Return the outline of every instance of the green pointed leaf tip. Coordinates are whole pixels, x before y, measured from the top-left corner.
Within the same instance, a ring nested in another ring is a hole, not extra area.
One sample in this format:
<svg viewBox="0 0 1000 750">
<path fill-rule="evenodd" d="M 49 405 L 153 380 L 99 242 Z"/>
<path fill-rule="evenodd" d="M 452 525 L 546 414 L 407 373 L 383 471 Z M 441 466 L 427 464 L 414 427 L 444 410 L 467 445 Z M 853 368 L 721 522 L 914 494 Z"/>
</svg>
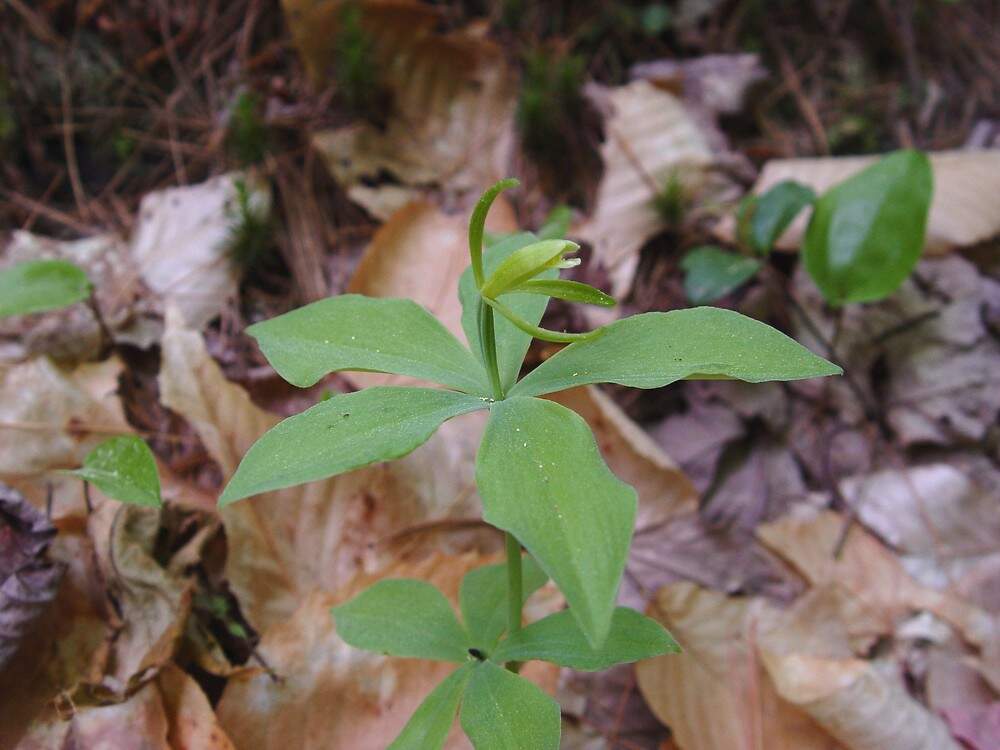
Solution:
<svg viewBox="0 0 1000 750">
<path fill-rule="evenodd" d="M 539 366 L 511 389 L 511 396 L 535 396 L 585 384 L 607 382 L 641 388 L 661 387 L 682 379 L 719 376 L 751 382 L 801 379 L 841 374 L 841 369 L 815 354 L 770 326 L 732 311 L 707 306 L 664 313 L 647 313 L 626 318 L 604 327 L 600 336 L 565 348 Z"/>
<path fill-rule="evenodd" d="M 703 246 L 691 250 L 681 262 L 681 268 L 685 271 L 684 288 L 688 300 L 694 304 L 704 304 L 712 302 L 732 292 L 755 275 L 761 266 L 760 260 L 739 255 L 714 246 Z"/>
<path fill-rule="evenodd" d="M 483 662 L 475 665 L 463 699 L 460 714 L 461 726 L 477 750 L 558 750 L 561 732 L 561 713 L 559 705 L 538 687 L 527 680 L 490 662 Z"/>
<path fill-rule="evenodd" d="M 616 305 L 616 300 L 609 295 L 589 285 L 580 282 L 559 279 L 553 280 L 531 279 L 515 286 L 509 291 L 533 294 L 539 294 L 578 303 L 597 305 L 607 307 L 612 307 Z"/>
<path fill-rule="evenodd" d="M 468 649 L 471 645 L 466 631 L 459 623 L 449 602 L 439 590 L 427 582 L 413 579 L 386 579 L 378 582 L 349 601 L 332 609 L 338 635 L 349 644 L 358 649 L 400 657 L 420 658 L 465 663 L 469 660 Z"/>
<path fill-rule="evenodd" d="M 568 253 L 575 252 L 580 248 L 577 244 L 567 240 L 545 240 L 522 247 L 510 254 L 499 264 L 486 281 L 481 289 L 482 296 L 495 299 L 519 284 L 532 278 L 544 271 L 555 268 L 563 267 L 563 256 Z"/>
<path fill-rule="evenodd" d="M 791 180 L 787 180 L 776 184 L 756 199 L 750 219 L 749 239 L 753 249 L 762 254 L 770 252 L 776 242 L 803 208 L 812 203 L 817 197 L 811 188 Z"/>
<path fill-rule="evenodd" d="M 634 490 L 615 476 L 604 463 L 588 425 L 578 414 L 556 403 L 532 398 L 510 398 L 494 404 L 477 458 L 476 478 L 487 522 L 514 535 L 561 590 L 589 643 L 598 648 L 607 635 L 632 533 L 637 503 Z"/>
<path fill-rule="evenodd" d="M 376 462 L 391 460 L 405 455 L 426 441 L 443 422 L 450 418 L 486 407 L 488 399 L 442 390 L 407 387 L 374 387 L 359 392 L 337 395 L 316 404 L 300 414 L 287 418 L 266 432 L 246 453 L 219 500 L 220 506 L 260 493 L 326 478 Z"/>
<path fill-rule="evenodd" d="M 70 262 L 58 260 L 40 260 L 20 263 L 0 271 L 0 317 L 42 312 L 68 306 L 86 299 L 91 294 L 91 285 L 84 271 Z"/>
<path fill-rule="evenodd" d="M 443 747 L 453 723 L 462 697 L 473 671 L 474 665 L 470 663 L 456 669 L 436 687 L 420 705 L 388 750 L 439 750 Z"/>
<path fill-rule="evenodd" d="M 505 190 L 516 187 L 520 184 L 518 180 L 513 178 L 507 178 L 496 183 L 483 194 L 477 203 L 470 218 L 469 229 L 469 242 L 471 267 L 477 289 L 484 284 L 484 272 L 482 256 L 486 217 L 493 203 L 498 195 Z"/>
<path fill-rule="evenodd" d="M 162 504 L 160 483 L 155 458 L 148 446 L 142 439 L 134 436 L 119 436 L 103 441 L 87 454 L 80 469 L 67 472 L 93 484 L 110 498 L 126 503 L 159 508 Z"/>
<path fill-rule="evenodd" d="M 495 336 L 501 381 L 505 392 L 513 385 L 519 373 L 532 337 L 502 316 L 495 316 Z M 470 266 L 462 275 L 459 285 L 459 295 L 462 307 L 462 328 L 473 352 L 481 359 L 481 349 L 478 316 L 480 295 Z M 513 293 L 504 296 L 504 304 L 527 322 L 538 325 L 549 302 L 548 298 L 540 295 Z M 508 256 L 520 248 L 538 241 L 532 233 L 518 233 L 488 248 L 483 258 L 485 271 L 488 275 Z M 558 275 L 558 269 L 550 269 L 541 274 L 542 279 L 555 279 Z"/>
<path fill-rule="evenodd" d="M 465 575 L 461 583 L 459 599 L 463 620 L 476 647 L 488 654 L 492 651 L 500 637 L 507 627 L 507 605 L 508 577 L 505 563 L 476 568 Z M 547 581 L 548 577 L 530 556 L 523 556 L 522 561 L 522 604 Z"/>
<path fill-rule="evenodd" d="M 657 622 L 631 609 L 620 607 L 614 610 L 611 628 L 606 640 L 600 648 L 592 647 L 568 610 L 556 613 L 529 625 L 503 642 L 493 657 L 496 662 L 542 660 L 582 671 L 600 671 L 622 663 L 629 663 L 669 653 L 680 653 L 680 647 L 668 632 Z"/>
<path fill-rule="evenodd" d="M 467 393 L 485 394 L 488 389 L 485 372 L 474 356 L 427 310 L 408 299 L 371 298 L 361 295 L 347 294 L 321 300 L 249 327 L 246 331 L 255 338 L 268 361 L 285 380 L 299 387 L 309 387 L 331 372 L 345 370 L 385 372 L 436 382 Z"/>
<path fill-rule="evenodd" d="M 933 174 L 929 159 L 920 151 L 906 150 L 893 153 L 834 187 L 818 199 L 802 245 L 805 267 L 829 303 L 836 305 L 881 299 L 895 291 L 909 275 L 921 256 L 933 190 Z"/>
</svg>

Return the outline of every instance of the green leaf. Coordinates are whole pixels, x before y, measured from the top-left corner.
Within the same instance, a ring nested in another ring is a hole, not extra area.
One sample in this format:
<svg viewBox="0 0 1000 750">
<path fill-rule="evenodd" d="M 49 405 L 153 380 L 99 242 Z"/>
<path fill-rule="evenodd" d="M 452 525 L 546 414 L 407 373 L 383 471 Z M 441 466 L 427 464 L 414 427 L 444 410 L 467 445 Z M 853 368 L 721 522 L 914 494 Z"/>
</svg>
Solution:
<svg viewBox="0 0 1000 750">
<path fill-rule="evenodd" d="M 463 663 L 468 661 L 469 636 L 458 621 L 450 604 L 443 594 L 428 582 L 412 579 L 387 579 L 378 582 L 349 601 L 332 609 L 338 635 L 349 644 L 358 649 L 400 657 L 420 658 Z"/>
<path fill-rule="evenodd" d="M 421 704 L 400 733 L 387 750 L 440 750 L 443 746 L 454 720 L 460 702 L 473 670 L 473 664 L 469 663 L 456 669 L 435 688 Z"/>
<path fill-rule="evenodd" d="M 459 598 L 463 619 L 475 645 L 486 652 L 492 651 L 500 635 L 507 629 L 507 598 L 508 586 L 506 564 L 496 564 L 477 568 L 466 574 L 461 583 Z M 547 581 L 548 577 L 529 555 L 522 558 L 522 593 L 524 601 Z"/>
<path fill-rule="evenodd" d="M 775 243 L 802 209 L 814 201 L 816 196 L 812 189 L 795 181 L 787 180 L 775 185 L 756 199 L 750 222 L 750 245 L 758 252 L 764 254 L 770 252 Z"/>
<path fill-rule="evenodd" d="M 912 271 L 921 254 L 933 190 L 933 174 L 928 158 L 921 152 L 906 149 L 890 155 L 831 189 L 819 198 L 807 230 L 803 246 L 805 267 L 829 303 L 836 305 L 881 299 L 896 290 Z"/>
<path fill-rule="evenodd" d="M 85 456 L 82 468 L 67 472 L 93 484 L 107 496 L 121 502 L 152 507 L 160 507 L 162 503 L 158 473 L 154 456 L 145 441 L 135 436 L 120 436 L 108 439 L 99 444 Z"/>
<path fill-rule="evenodd" d="M 538 231 L 538 238 L 541 240 L 558 239 L 563 237 L 568 233 L 572 217 L 572 210 L 566 205 L 558 205 L 552 209 L 546 218 L 542 226 Z"/>
<path fill-rule="evenodd" d="M 515 286 L 536 276 L 546 270 L 561 267 L 563 256 L 579 249 L 579 245 L 567 240 L 557 239 L 539 241 L 520 248 L 506 257 L 487 278 L 481 290 L 482 296 L 495 299 Z"/>
<path fill-rule="evenodd" d="M 287 418 L 266 432 L 247 452 L 219 500 L 220 507 L 252 495 L 329 477 L 373 463 L 402 457 L 425 442 L 444 420 L 485 407 L 487 400 L 450 391 L 409 387 L 374 387 L 359 392 L 337 395 L 316 404 L 300 414 Z"/>
<path fill-rule="evenodd" d="M 255 338 L 271 365 L 285 380 L 299 387 L 310 387 L 330 372 L 344 370 L 386 372 L 433 381 L 469 393 L 483 394 L 487 392 L 486 374 L 474 356 L 427 310 L 410 300 L 366 297 L 361 295 L 348 294 L 321 300 L 249 327 L 246 331 Z"/>
<path fill-rule="evenodd" d="M 487 522 L 516 536 L 565 595 L 571 610 L 591 644 L 599 647 L 608 633 L 620 580 L 624 569 L 636 511 L 636 491 L 613 475 L 604 463 L 588 425 L 578 414 L 554 402 L 536 399 L 511 398 L 495 403 L 478 453 L 476 476 Z"/>
<path fill-rule="evenodd" d="M 495 316 L 495 335 L 501 380 L 505 391 L 512 386 L 518 375 L 532 337 L 502 316 Z M 462 317 L 462 326 L 472 350 L 478 359 L 482 360 L 478 318 L 480 296 L 474 281 L 471 268 L 467 268 L 461 278 L 459 286 L 459 294 L 463 310 Z M 545 296 L 526 294 L 507 294 L 503 304 L 529 323 L 537 324 L 541 319 L 549 300 Z M 483 257 L 485 272 L 490 273 L 507 257 L 518 249 L 538 240 L 531 233 L 521 233 L 509 237 L 498 243 L 489 247 Z M 540 275 L 544 279 L 558 278 L 558 270 L 551 269 Z"/>
<path fill-rule="evenodd" d="M 460 714 L 462 728 L 477 750 L 558 750 L 561 732 L 561 713 L 559 705 L 538 687 L 527 680 L 490 662 L 482 662 L 475 666 L 463 699 Z"/>
<path fill-rule="evenodd" d="M 510 391 L 510 395 L 529 396 L 553 392 L 584 384 L 606 382 L 641 388 L 656 388 L 687 378 L 730 378 L 753 382 L 800 379 L 840 374 L 841 370 L 770 326 L 732 311 L 707 306 L 664 313 L 647 313 L 626 318 L 606 326 L 596 338 L 568 346 L 531 372 Z"/>
<path fill-rule="evenodd" d="M 552 280 L 532 279 L 515 286 L 509 291 L 533 294 L 540 294 L 573 302 L 611 307 L 616 306 L 616 300 L 609 295 L 589 285 L 575 281 L 558 279 Z"/>
<path fill-rule="evenodd" d="M 712 302 L 732 292 L 756 274 L 761 266 L 760 260 L 743 256 L 712 246 L 702 246 L 689 251 L 681 262 L 681 268 L 685 271 L 684 288 L 688 300 L 694 304 L 704 304 Z"/>
<path fill-rule="evenodd" d="M 0 271 L 0 317 L 40 312 L 65 307 L 86 299 L 91 294 L 91 285 L 84 271 L 70 262 L 58 260 L 40 260 L 20 263 Z"/>
<path fill-rule="evenodd" d="M 492 658 L 496 662 L 542 660 L 583 671 L 599 671 L 621 663 L 629 663 L 669 653 L 679 653 L 680 649 L 677 643 L 659 623 L 631 609 L 620 607 L 614 611 L 609 637 L 599 649 L 592 648 L 569 611 L 561 611 L 529 625 L 503 642 Z"/>
</svg>

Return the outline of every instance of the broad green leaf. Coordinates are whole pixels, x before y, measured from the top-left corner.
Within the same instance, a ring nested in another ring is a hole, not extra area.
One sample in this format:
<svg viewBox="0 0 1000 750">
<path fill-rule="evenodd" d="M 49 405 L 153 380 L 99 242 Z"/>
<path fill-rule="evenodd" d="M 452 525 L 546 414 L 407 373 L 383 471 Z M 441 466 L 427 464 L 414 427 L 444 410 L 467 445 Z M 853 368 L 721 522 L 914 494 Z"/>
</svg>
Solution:
<svg viewBox="0 0 1000 750">
<path fill-rule="evenodd" d="M 556 279 L 552 280 L 532 279 L 515 286 L 511 291 L 534 294 L 540 294 L 573 302 L 611 307 L 616 305 L 616 300 L 609 295 L 589 285 L 576 281 Z"/>
<path fill-rule="evenodd" d="M 477 568 L 469 572 L 461 582 L 459 598 L 463 619 L 474 643 L 481 649 L 490 652 L 500 636 L 507 629 L 507 598 L 508 586 L 506 564 L 497 564 Z M 524 601 L 546 582 L 548 578 L 531 556 L 523 556 L 522 561 L 522 593 Z"/>
<path fill-rule="evenodd" d="M 285 380 L 299 387 L 310 387 L 330 372 L 344 370 L 385 372 L 429 380 L 470 393 L 487 393 L 486 375 L 476 358 L 428 311 L 411 300 L 366 297 L 362 295 L 346 294 L 321 300 L 249 327 L 246 331 L 255 338 L 271 365 Z"/>
<path fill-rule="evenodd" d="M 65 307 L 84 300 L 90 295 L 91 285 L 84 271 L 70 262 L 58 260 L 40 260 L 20 263 L 0 271 L 0 317 L 40 312 Z"/>
<path fill-rule="evenodd" d="M 472 662 L 456 669 L 436 687 L 420 705 L 405 726 L 400 734 L 387 750 L 438 750 L 442 748 L 453 723 L 464 692 L 474 668 Z"/>
<path fill-rule="evenodd" d="M 828 302 L 835 305 L 881 299 L 896 290 L 911 272 L 921 255 L 933 189 L 933 174 L 928 158 L 921 152 L 906 149 L 890 155 L 831 189 L 818 199 L 803 243 L 804 265 Z"/>
<path fill-rule="evenodd" d="M 714 246 L 702 246 L 689 251 L 681 262 L 681 268 L 685 271 L 684 288 L 688 300 L 694 304 L 705 304 L 710 303 L 730 293 L 754 276 L 761 267 L 759 260 L 723 250 Z"/>
<path fill-rule="evenodd" d="M 461 726 L 477 750 L 558 750 L 561 732 L 561 710 L 556 702 L 533 683 L 490 662 L 483 662 L 475 665 L 463 699 L 460 714 Z"/>
<path fill-rule="evenodd" d="M 528 396 L 549 393 L 584 384 L 606 382 L 641 388 L 656 388 L 687 378 L 730 378 L 753 382 L 800 379 L 840 374 L 841 370 L 770 326 L 732 311 L 707 306 L 664 313 L 647 313 L 623 319 L 600 329 L 602 333 L 593 339 L 568 346 L 530 373 L 511 390 L 511 395 Z"/>
<path fill-rule="evenodd" d="M 135 436 L 119 436 L 103 441 L 87 454 L 80 469 L 67 472 L 91 483 L 101 490 L 105 495 L 121 502 L 145 506 L 158 507 L 162 505 L 158 472 L 154 456 L 145 441 Z"/>
<path fill-rule="evenodd" d="M 579 249 L 578 244 L 565 240 L 558 239 L 540 241 L 530 244 L 515 251 L 502 260 L 492 273 L 487 278 L 481 290 L 482 295 L 494 299 L 508 291 L 513 287 L 536 276 L 546 270 L 561 267 L 563 256 Z"/>
<path fill-rule="evenodd" d="M 426 441 L 440 425 L 449 418 L 486 407 L 485 399 L 449 391 L 410 387 L 374 387 L 359 392 L 337 395 L 316 404 L 300 414 L 287 418 L 266 432 L 247 452 L 219 500 L 220 506 L 260 493 L 326 478 L 376 462 L 391 460 L 405 455 Z"/>
<path fill-rule="evenodd" d="M 510 398 L 494 404 L 477 458 L 476 480 L 484 506 L 484 520 L 515 535 L 560 589 L 590 643 L 598 647 L 607 635 L 632 533 L 636 507 L 636 491 L 613 475 L 604 463 L 589 427 L 578 414 L 554 402 L 530 398 Z"/>
<path fill-rule="evenodd" d="M 463 663 L 468 661 L 469 638 L 444 595 L 430 583 L 413 579 L 387 579 L 378 582 L 349 601 L 332 609 L 338 635 L 354 648 L 400 657 L 420 658 Z"/>
<path fill-rule="evenodd" d="M 537 233 L 540 240 L 558 239 L 563 237 L 568 233 L 572 217 L 572 210 L 566 205 L 558 205 L 552 209 L 546 218 L 542 226 Z"/>
<path fill-rule="evenodd" d="M 501 380 L 505 391 L 511 387 L 519 374 L 523 360 L 531 341 L 531 335 L 522 331 L 500 314 L 495 319 L 495 335 Z M 462 275 L 459 286 L 459 295 L 463 310 L 462 317 L 462 326 L 473 353 L 482 360 L 478 319 L 479 297 L 470 266 Z M 504 296 L 503 304 L 532 325 L 539 323 L 549 301 L 545 296 L 526 294 L 509 294 Z M 483 257 L 485 273 L 490 274 L 507 257 L 518 249 L 538 240 L 531 233 L 521 233 L 509 237 L 488 248 Z M 540 278 L 553 279 L 558 277 L 558 270 L 551 269 L 541 274 Z"/>
<path fill-rule="evenodd" d="M 629 663 L 669 653 L 679 653 L 680 649 L 676 642 L 658 622 L 628 608 L 620 607 L 614 611 L 609 637 L 599 649 L 592 648 L 569 611 L 561 611 L 529 625 L 503 642 L 492 658 L 496 662 L 542 660 L 583 671 L 599 671 L 621 663 Z"/>
<path fill-rule="evenodd" d="M 787 180 L 776 184 L 756 199 L 750 221 L 750 245 L 758 252 L 764 254 L 770 252 L 775 243 L 802 209 L 814 201 L 816 197 L 812 189 L 795 181 Z"/>
</svg>

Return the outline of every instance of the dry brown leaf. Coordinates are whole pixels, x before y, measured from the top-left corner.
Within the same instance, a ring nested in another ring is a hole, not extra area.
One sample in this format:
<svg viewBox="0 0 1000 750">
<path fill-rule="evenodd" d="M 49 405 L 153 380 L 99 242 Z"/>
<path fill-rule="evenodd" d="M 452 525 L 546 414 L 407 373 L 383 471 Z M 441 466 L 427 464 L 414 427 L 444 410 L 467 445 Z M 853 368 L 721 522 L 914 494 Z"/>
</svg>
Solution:
<svg viewBox="0 0 1000 750">
<path fill-rule="evenodd" d="M 289 618 L 313 590 L 335 591 L 361 568 L 382 566 L 388 550 L 381 542 L 410 527 L 443 519 L 478 517 L 478 503 L 474 491 L 473 466 L 477 441 L 467 435 L 481 429 L 482 417 L 447 422 L 426 444 L 404 459 L 241 501 L 221 511 L 229 548 L 225 574 L 249 621 L 262 632 Z M 184 329 L 177 315 L 168 314 L 160 377 L 160 391 L 164 404 L 184 416 L 192 425 L 228 478 L 245 452 L 261 434 L 279 420 L 255 406 L 244 390 L 226 380 L 217 364 L 209 356 L 199 333 Z"/>
<path fill-rule="evenodd" d="M 330 607 L 353 596 L 382 577 L 408 577 L 429 580 L 455 602 L 461 577 L 472 568 L 493 561 L 471 553 L 458 557 L 435 555 L 416 563 L 401 561 L 376 576 L 360 575 L 336 594 L 314 593 L 289 620 L 272 628 L 262 639 L 258 650 L 280 678 L 275 682 L 263 669 L 251 669 L 230 679 L 218 708 L 219 719 L 237 746 L 265 750 L 344 748 L 355 750 L 381 750 L 389 745 L 424 697 L 454 667 L 450 664 L 411 659 L 395 659 L 353 649 L 337 637 Z M 534 662 L 527 665 L 524 674 L 552 692 L 559 669 L 551 665 Z M 447 745 L 450 750 L 471 747 L 456 727 Z"/>
<path fill-rule="evenodd" d="M 367 0 L 359 4 L 363 26 L 372 39 L 377 75 L 392 100 L 384 128 L 365 123 L 318 133 L 313 141 L 336 179 L 347 189 L 350 197 L 382 220 L 420 189 L 434 185 L 459 193 L 478 190 L 504 176 L 514 147 L 513 117 L 516 99 L 516 83 L 499 46 L 472 28 L 443 34 L 435 30 L 440 18 L 437 10 L 421 3 L 399 0 Z M 296 43 L 314 77 L 321 79 L 334 55 L 340 12 L 345 4 L 337 0 L 314 2 L 285 0 L 284 6 Z M 361 182 L 378 179 L 387 172 L 406 187 L 388 184 L 388 194 Z"/>
<path fill-rule="evenodd" d="M 579 235 L 594 246 L 594 257 L 609 273 L 614 297 L 623 297 L 631 288 L 640 249 L 645 242 L 666 226 L 654 207 L 654 199 L 672 177 L 679 179 L 687 196 L 705 199 L 726 186 L 710 172 L 717 159 L 703 129 L 676 96 L 642 80 L 599 94 L 607 97 L 611 112 L 605 124 L 606 138 L 601 150 L 605 170 L 599 186 L 595 210 L 588 222 L 580 228 Z"/>
<path fill-rule="evenodd" d="M 236 211 L 236 182 L 242 179 L 249 189 L 251 205 L 262 211 L 269 210 L 271 198 L 269 190 L 263 182 L 243 173 L 229 173 L 197 185 L 170 188 L 147 194 L 142 200 L 137 225 L 130 242 L 130 253 L 141 277 L 163 308 L 173 305 L 180 309 L 189 326 L 199 330 L 218 315 L 236 294 L 237 272 L 227 253 L 229 235 L 238 219 Z"/>
<path fill-rule="evenodd" d="M 118 378 L 123 367 L 119 359 L 112 358 L 100 363 L 82 365 L 71 371 L 63 370 L 43 356 L 20 365 L 0 366 L 0 477 L 21 477 L 37 475 L 55 468 L 70 468 L 78 466 L 88 451 L 110 434 L 132 432 L 124 418 L 116 392 Z"/>
<path fill-rule="evenodd" d="M 843 518 L 834 512 L 803 509 L 803 513 L 795 514 L 759 527 L 758 536 L 768 548 L 788 562 L 813 586 L 840 584 L 849 591 L 880 620 L 884 633 L 892 633 L 899 619 L 913 611 L 926 610 L 955 627 L 969 643 L 979 647 L 995 639 L 996 625 L 995 619 L 982 610 L 951 594 L 920 586 L 907 574 L 899 560 L 877 540 L 861 528 L 852 529 L 838 558 L 833 553 L 843 525 Z"/>
<path fill-rule="evenodd" d="M 940 253 L 956 247 L 966 247 L 989 239 L 1000 233 L 1000 149 L 935 152 L 930 154 L 934 177 L 934 192 L 927 229 L 925 253 Z M 766 164 L 753 190 L 759 194 L 783 180 L 794 180 L 809 186 L 819 194 L 874 163 L 879 156 L 835 157 L 775 160 Z M 777 242 L 778 249 L 796 250 L 802 242 L 809 214 L 808 210 L 797 218 Z M 735 222 L 729 221 L 720 230 L 731 240 L 734 232 Z"/>
<path fill-rule="evenodd" d="M 841 746 L 818 728 L 812 720 L 780 699 L 759 665 L 753 644 L 759 628 L 777 615 L 760 599 L 733 598 L 683 581 L 660 589 L 648 613 L 665 624 L 684 649 L 683 653 L 640 662 L 636 668 L 640 689 L 655 714 L 669 727 L 680 750 L 841 750 Z"/>
<path fill-rule="evenodd" d="M 168 743 L 173 750 L 235 750 L 235 746 L 222 729 L 211 705 L 196 680 L 172 663 L 160 671 L 156 681 L 168 720 Z"/>
</svg>

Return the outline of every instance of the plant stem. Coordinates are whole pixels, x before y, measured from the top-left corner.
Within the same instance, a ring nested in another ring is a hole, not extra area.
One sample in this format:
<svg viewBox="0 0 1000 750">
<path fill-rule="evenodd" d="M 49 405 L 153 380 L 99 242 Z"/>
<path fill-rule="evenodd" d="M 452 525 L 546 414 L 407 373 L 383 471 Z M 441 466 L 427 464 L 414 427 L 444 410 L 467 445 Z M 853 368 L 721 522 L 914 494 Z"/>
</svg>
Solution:
<svg viewBox="0 0 1000 750">
<path fill-rule="evenodd" d="M 487 370 L 494 400 L 502 400 L 505 396 L 500 375 L 496 347 L 494 317 L 494 310 L 480 298 L 478 315 L 480 326 L 480 336 L 484 362 Z"/>
</svg>

